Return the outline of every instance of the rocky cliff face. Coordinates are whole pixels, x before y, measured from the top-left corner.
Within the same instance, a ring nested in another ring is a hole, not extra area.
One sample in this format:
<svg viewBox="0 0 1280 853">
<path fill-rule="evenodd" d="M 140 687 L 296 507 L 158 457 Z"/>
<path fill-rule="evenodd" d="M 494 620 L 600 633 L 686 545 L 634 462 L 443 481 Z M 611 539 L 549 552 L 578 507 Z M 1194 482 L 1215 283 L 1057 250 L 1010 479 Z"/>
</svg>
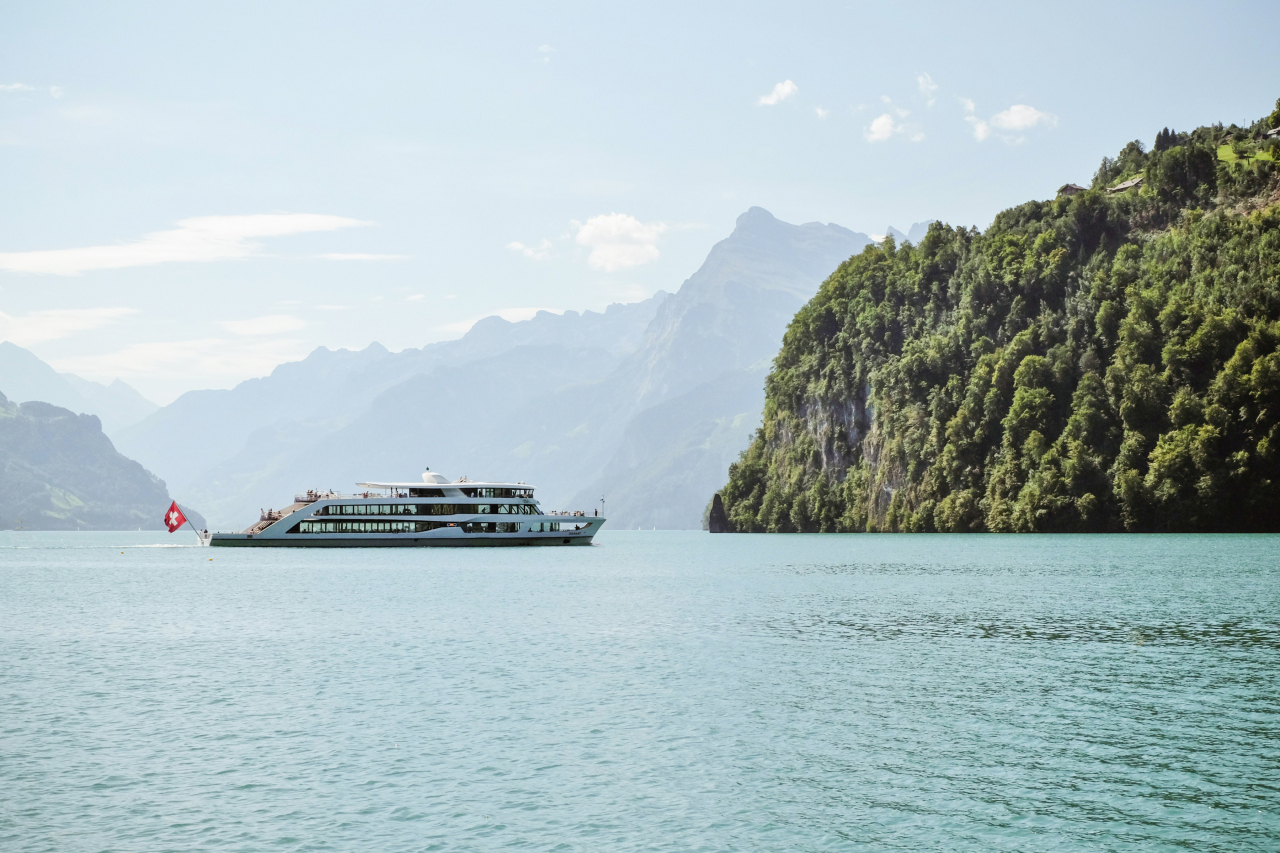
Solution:
<svg viewBox="0 0 1280 853">
<path fill-rule="evenodd" d="M 118 453 L 104 434 L 97 416 L 80 414 L 42 402 L 11 403 L 0 394 L 0 528 L 38 530 L 102 530 L 163 529 L 162 517 L 171 502 L 165 484 L 137 463 Z M 199 515 L 184 507 L 189 518 L 198 525 L 204 521 Z"/>
</svg>

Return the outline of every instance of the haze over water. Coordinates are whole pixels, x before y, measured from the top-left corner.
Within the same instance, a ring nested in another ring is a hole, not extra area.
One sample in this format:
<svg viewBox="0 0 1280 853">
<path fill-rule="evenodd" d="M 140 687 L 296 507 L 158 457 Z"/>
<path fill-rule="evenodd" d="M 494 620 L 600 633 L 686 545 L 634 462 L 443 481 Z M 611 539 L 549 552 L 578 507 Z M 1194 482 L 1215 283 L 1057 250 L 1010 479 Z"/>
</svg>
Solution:
<svg viewBox="0 0 1280 853">
<path fill-rule="evenodd" d="M 0 849 L 19 851 L 186 850 L 959 850 L 1242 850 L 1280 847 L 1280 538 L 1265 536 L 742 536 L 606 531 L 590 549 L 286 551 L 154 547 L 189 535 L 0 533 Z"/>
</svg>

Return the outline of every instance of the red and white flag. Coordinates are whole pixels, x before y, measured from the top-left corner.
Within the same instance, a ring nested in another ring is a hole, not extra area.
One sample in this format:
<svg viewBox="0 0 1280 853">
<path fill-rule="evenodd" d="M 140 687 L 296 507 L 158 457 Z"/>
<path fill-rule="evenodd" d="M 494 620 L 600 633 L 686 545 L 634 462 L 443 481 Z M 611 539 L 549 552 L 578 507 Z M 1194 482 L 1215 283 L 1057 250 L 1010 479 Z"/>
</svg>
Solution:
<svg viewBox="0 0 1280 853">
<path fill-rule="evenodd" d="M 174 532 L 188 521 L 175 501 L 171 503 L 171 506 L 165 515 L 164 521 L 170 533 Z"/>
</svg>

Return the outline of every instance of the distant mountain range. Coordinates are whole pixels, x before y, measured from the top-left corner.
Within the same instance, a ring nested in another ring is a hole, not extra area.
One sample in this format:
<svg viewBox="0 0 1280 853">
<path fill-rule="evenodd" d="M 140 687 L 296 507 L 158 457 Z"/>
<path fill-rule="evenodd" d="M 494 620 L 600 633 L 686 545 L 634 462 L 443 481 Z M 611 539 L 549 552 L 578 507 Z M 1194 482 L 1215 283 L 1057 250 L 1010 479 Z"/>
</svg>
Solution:
<svg viewBox="0 0 1280 853">
<path fill-rule="evenodd" d="M 117 452 L 102 431 L 99 418 L 38 401 L 14 404 L 0 393 L 0 529 L 59 530 L 164 529 L 162 518 L 171 501 L 164 484 L 140 465 Z M 186 514 L 197 527 L 204 524 L 203 516 L 184 506 Z"/>
<path fill-rule="evenodd" d="M 451 475 L 535 483 L 547 508 L 591 508 L 603 497 L 613 527 L 697 528 L 706 503 L 760 422 L 764 396 L 763 381 L 789 321 L 836 266 L 875 241 L 834 224 L 781 222 L 761 208 L 750 208 L 677 292 L 597 312 L 539 313 L 528 321 L 512 323 L 493 316 L 480 321 L 460 339 L 392 353 L 376 343 L 361 351 L 317 349 L 304 360 L 280 365 L 268 376 L 225 390 L 192 391 L 112 435 L 121 451 L 166 478 L 172 491 L 202 509 L 215 529 L 240 529 L 256 519 L 258 509 L 286 504 L 294 493 L 312 487 L 348 489 L 358 480 L 415 479 L 425 466 Z"/>
<path fill-rule="evenodd" d="M 106 432 L 111 433 L 140 421 L 160 408 L 134 389 L 118 379 L 108 385 L 83 379 L 73 374 L 61 374 L 26 349 L 6 341 L 0 343 L 0 391 L 9 399 L 21 402 L 40 401 L 81 413 L 90 413 L 99 417 Z"/>
<path fill-rule="evenodd" d="M 905 235 L 890 225 L 886 231 L 886 235 L 894 237 L 895 243 L 900 244 L 907 242 L 918 245 L 923 238 L 927 235 L 929 226 L 932 224 L 933 220 L 929 221 L 914 223 Z"/>
</svg>

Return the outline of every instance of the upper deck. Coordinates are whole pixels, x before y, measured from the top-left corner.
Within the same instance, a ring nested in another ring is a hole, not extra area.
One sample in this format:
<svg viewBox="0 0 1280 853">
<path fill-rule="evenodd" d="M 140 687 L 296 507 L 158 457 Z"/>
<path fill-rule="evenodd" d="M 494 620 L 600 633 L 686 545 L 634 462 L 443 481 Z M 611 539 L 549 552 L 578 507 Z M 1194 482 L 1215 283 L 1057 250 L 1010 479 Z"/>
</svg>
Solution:
<svg viewBox="0 0 1280 853">
<path fill-rule="evenodd" d="M 324 500 L 340 499 L 347 500 L 371 500 L 421 498 L 453 498 L 532 499 L 536 487 L 523 483 L 473 481 L 464 477 L 452 482 L 442 475 L 427 471 L 420 482 L 362 482 L 355 485 L 367 491 L 346 494 L 331 490 L 311 490 L 294 496 L 295 504 L 306 504 Z"/>
</svg>

